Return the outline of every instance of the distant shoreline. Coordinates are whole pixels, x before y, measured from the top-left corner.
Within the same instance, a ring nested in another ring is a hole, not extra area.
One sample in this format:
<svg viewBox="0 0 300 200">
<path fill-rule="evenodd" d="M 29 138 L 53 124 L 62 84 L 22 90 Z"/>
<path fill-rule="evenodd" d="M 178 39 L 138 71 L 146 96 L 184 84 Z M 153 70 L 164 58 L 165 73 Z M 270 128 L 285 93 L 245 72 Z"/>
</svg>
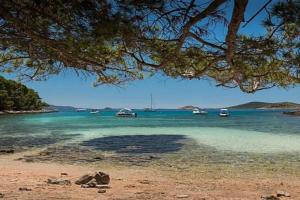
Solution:
<svg viewBox="0 0 300 200">
<path fill-rule="evenodd" d="M 7 115 L 22 114 L 32 114 L 47 113 L 58 112 L 58 110 L 46 110 L 42 109 L 44 110 L 36 110 L 20 111 L 0 111 L 0 115 Z"/>
</svg>

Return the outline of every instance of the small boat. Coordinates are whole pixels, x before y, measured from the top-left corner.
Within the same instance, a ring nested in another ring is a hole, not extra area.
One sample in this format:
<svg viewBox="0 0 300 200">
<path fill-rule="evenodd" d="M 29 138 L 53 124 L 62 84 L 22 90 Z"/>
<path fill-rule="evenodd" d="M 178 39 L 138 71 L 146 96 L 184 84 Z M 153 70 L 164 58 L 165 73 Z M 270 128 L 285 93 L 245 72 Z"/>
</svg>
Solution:
<svg viewBox="0 0 300 200">
<path fill-rule="evenodd" d="M 100 112 L 97 110 L 92 110 L 91 109 L 90 114 L 96 114 Z"/>
<path fill-rule="evenodd" d="M 118 112 L 116 114 L 117 117 L 137 117 L 137 113 L 135 113 L 130 109 L 125 108 L 123 109 L 122 109 Z"/>
<path fill-rule="evenodd" d="M 221 109 L 219 115 L 221 117 L 228 117 L 230 115 L 228 109 Z"/>
<path fill-rule="evenodd" d="M 198 108 L 194 108 L 196 109 L 193 109 L 192 113 L 196 115 L 205 115 L 209 113 L 205 110 L 202 110 Z"/>
</svg>

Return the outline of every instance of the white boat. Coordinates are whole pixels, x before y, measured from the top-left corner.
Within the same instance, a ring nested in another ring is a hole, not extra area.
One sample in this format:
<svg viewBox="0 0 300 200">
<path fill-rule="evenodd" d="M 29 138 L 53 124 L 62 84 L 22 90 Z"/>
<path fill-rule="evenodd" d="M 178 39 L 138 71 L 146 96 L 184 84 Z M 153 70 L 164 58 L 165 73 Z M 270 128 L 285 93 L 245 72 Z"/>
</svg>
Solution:
<svg viewBox="0 0 300 200">
<path fill-rule="evenodd" d="M 96 114 L 100 112 L 97 110 L 93 110 L 89 112 L 91 113 L 89 114 Z"/>
<path fill-rule="evenodd" d="M 228 109 L 220 109 L 220 111 L 219 116 L 222 117 L 228 117 L 230 115 Z"/>
<path fill-rule="evenodd" d="M 205 115 L 209 113 L 205 110 L 202 110 L 198 108 L 194 108 L 196 109 L 193 109 L 192 113 L 196 115 Z"/>
<path fill-rule="evenodd" d="M 135 113 L 130 109 L 125 108 L 123 109 L 122 109 L 118 112 L 116 114 L 117 117 L 137 117 L 137 113 Z"/>
</svg>

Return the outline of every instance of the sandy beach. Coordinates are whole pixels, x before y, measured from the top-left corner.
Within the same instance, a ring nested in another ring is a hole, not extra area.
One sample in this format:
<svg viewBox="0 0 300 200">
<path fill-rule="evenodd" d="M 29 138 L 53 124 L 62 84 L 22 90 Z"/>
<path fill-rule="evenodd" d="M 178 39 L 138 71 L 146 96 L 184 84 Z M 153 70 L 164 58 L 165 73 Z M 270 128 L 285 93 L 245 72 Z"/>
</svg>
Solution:
<svg viewBox="0 0 300 200">
<path fill-rule="evenodd" d="M 120 200 L 139 199 L 181 199 L 208 200 L 213 199 L 218 200 L 222 199 L 227 200 L 260 199 L 262 195 L 269 195 L 274 194 L 278 191 L 288 192 L 292 197 L 283 197 L 279 199 L 300 199 L 300 179 L 294 176 L 282 174 L 278 174 L 273 176 L 259 174 L 239 174 L 239 176 L 233 177 L 222 176 L 222 171 L 216 172 L 217 176 L 213 177 L 200 173 L 195 173 L 175 172 L 155 169 L 150 167 L 123 167 L 104 164 L 103 165 L 80 165 L 60 164 L 52 162 L 43 163 L 39 162 L 27 162 L 16 160 L 24 153 L 19 153 L 0 156 L 0 191 L 3 195 L 3 199 L 37 199 L 112 199 Z M 82 175 L 97 171 L 103 171 L 110 174 L 111 180 L 109 187 L 105 193 L 98 193 L 96 188 L 83 188 L 73 183 Z M 55 185 L 47 183 L 47 179 L 53 177 L 71 180 L 72 185 Z M 18 189 L 25 187 L 31 191 L 21 191 Z M 61 175 L 61 173 L 67 173 L 67 175 Z"/>
</svg>

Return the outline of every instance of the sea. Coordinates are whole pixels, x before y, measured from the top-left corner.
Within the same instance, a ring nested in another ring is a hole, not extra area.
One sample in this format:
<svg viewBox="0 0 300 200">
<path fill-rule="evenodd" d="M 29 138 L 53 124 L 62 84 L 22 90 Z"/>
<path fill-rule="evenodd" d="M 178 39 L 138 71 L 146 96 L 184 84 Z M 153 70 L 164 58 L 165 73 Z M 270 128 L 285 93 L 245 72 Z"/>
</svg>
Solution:
<svg viewBox="0 0 300 200">
<path fill-rule="evenodd" d="M 242 167 L 248 165 L 252 167 L 263 166 L 267 167 L 271 165 L 275 168 L 296 170 L 300 165 L 300 117 L 284 115 L 282 110 L 230 110 L 230 117 L 218 117 L 219 109 L 209 109 L 207 115 L 193 115 L 190 110 L 157 109 L 156 112 L 145 112 L 141 110 L 134 110 L 137 114 L 137 118 L 120 118 L 115 116 L 117 110 L 102 110 L 98 113 L 68 111 L 40 114 L 6 115 L 0 116 L 0 149 L 13 148 L 17 150 L 44 149 L 55 146 L 74 147 L 113 156 L 106 159 L 115 158 L 119 154 L 119 162 L 130 161 L 130 165 L 146 165 L 150 163 L 155 163 L 161 166 L 166 165 L 182 169 L 203 165 L 237 166 Z"/>
</svg>

